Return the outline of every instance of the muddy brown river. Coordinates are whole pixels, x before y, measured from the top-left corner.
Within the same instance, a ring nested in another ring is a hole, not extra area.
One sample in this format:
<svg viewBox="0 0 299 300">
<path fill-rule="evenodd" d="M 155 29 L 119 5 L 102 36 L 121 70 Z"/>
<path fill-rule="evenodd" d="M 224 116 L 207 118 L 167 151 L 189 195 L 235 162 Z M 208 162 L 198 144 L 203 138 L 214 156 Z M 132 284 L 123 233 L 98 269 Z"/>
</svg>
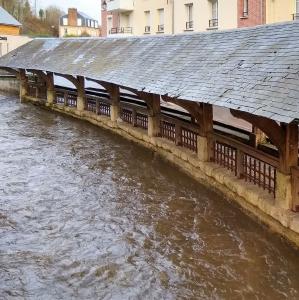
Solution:
<svg viewBox="0 0 299 300">
<path fill-rule="evenodd" d="M 249 218 L 237 207 L 187 176 L 152 152 L 109 132 L 81 121 L 48 111 L 30 104 L 19 104 L 15 97 L 1 95 L 0 103 L 0 299 L 206 299 L 299 299 L 299 253 L 279 237 Z"/>
</svg>

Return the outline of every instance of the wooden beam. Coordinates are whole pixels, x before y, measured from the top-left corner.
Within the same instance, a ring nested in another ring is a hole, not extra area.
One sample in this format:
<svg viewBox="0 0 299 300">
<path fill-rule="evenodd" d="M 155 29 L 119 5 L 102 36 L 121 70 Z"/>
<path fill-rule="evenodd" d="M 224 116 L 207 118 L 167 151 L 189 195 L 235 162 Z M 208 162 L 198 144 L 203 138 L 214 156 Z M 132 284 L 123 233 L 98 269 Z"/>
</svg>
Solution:
<svg viewBox="0 0 299 300">
<path fill-rule="evenodd" d="M 12 68 L 4 67 L 0 67 L 0 69 L 10 73 L 15 76 L 18 78 L 16 79 L 20 79 L 20 73 L 19 71 Z"/>
<path fill-rule="evenodd" d="M 181 107 L 190 113 L 190 115 L 196 119 L 198 122 L 200 119 L 202 114 L 202 110 L 200 104 L 200 103 L 192 101 L 182 100 L 181 100 L 164 95 L 162 98 L 165 102 L 167 102 L 175 104 Z"/>
<path fill-rule="evenodd" d="M 283 147 L 284 140 L 284 136 L 280 126 L 279 125 L 276 121 L 263 117 L 250 114 L 250 113 L 238 111 L 231 109 L 230 111 L 231 113 L 234 117 L 242 119 L 248 122 L 254 126 L 262 130 L 269 138 L 273 144 L 277 147 L 279 151 L 282 151 Z"/>
<path fill-rule="evenodd" d="M 54 73 L 57 76 L 62 77 L 66 79 L 72 83 L 76 88 L 78 91 L 80 88 L 80 84 L 77 78 L 71 75 L 66 74 Z"/>
</svg>

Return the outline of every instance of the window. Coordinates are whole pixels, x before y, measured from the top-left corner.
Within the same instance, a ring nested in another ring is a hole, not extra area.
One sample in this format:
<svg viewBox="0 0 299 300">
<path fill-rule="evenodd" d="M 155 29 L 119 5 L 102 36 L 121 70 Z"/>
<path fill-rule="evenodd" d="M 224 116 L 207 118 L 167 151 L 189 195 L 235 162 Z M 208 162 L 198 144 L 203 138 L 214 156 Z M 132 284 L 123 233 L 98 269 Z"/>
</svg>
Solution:
<svg viewBox="0 0 299 300">
<path fill-rule="evenodd" d="M 63 18 L 63 25 L 66 26 L 68 25 L 68 18 Z"/>
<path fill-rule="evenodd" d="M 68 33 L 68 31 L 66 27 L 64 30 L 64 35 L 67 35 Z"/>
<path fill-rule="evenodd" d="M 212 3 L 212 19 L 218 19 L 218 0 L 213 0 Z"/>
<path fill-rule="evenodd" d="M 150 29 L 151 22 L 150 11 L 146 11 L 144 12 L 145 14 L 145 33 L 149 33 L 151 28 Z"/>
<path fill-rule="evenodd" d="M 107 28 L 109 33 L 111 33 L 112 23 L 112 16 L 109 16 L 107 19 Z"/>
<path fill-rule="evenodd" d="M 81 27 L 82 25 L 82 20 L 83 19 L 79 18 L 77 20 L 77 26 Z"/>
<path fill-rule="evenodd" d="M 211 0 L 211 5 L 212 11 L 211 13 L 212 17 L 209 21 L 209 25 L 210 29 L 212 26 L 212 28 L 214 27 L 218 27 L 218 0 Z"/>
<path fill-rule="evenodd" d="M 188 3 L 190 4 L 185 4 L 186 10 L 186 17 L 187 15 L 186 21 L 187 19 L 186 23 L 186 27 L 187 31 L 189 29 L 193 29 L 193 3 Z"/>
<path fill-rule="evenodd" d="M 158 28 L 158 32 L 164 32 L 164 9 L 158 9 L 158 17 L 159 23 Z"/>
<path fill-rule="evenodd" d="M 248 0 L 243 0 L 243 17 L 247 17 L 248 15 Z"/>
<path fill-rule="evenodd" d="M 296 0 L 296 14 L 299 14 L 299 0 Z"/>
</svg>

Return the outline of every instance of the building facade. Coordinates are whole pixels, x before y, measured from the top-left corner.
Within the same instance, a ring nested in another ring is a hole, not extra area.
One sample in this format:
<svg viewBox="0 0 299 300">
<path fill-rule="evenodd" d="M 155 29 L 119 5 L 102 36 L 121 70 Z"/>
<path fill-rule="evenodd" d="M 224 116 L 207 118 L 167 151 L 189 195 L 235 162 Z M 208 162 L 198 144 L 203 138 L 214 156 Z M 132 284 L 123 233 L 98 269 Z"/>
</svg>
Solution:
<svg viewBox="0 0 299 300">
<path fill-rule="evenodd" d="M 237 0 L 199 0 L 195 1 L 185 0 L 174 0 L 174 33 L 180 33 L 188 31 L 198 31 L 215 30 L 219 29 L 221 30 L 233 28 L 237 28 L 237 14 L 235 13 L 237 9 Z"/>
<path fill-rule="evenodd" d="M 98 21 L 93 19 L 84 13 L 82 12 L 78 12 L 76 8 L 69 8 L 68 13 L 60 18 L 59 31 L 59 37 L 66 37 L 70 36 L 75 37 L 87 36 L 96 37 L 100 36 L 100 30 L 99 26 Z"/>
<path fill-rule="evenodd" d="M 21 26 L 23 26 L 17 20 L 4 9 L 0 6 L 0 34 L 3 35 L 12 35 L 16 36 L 20 35 Z"/>
<path fill-rule="evenodd" d="M 20 35 L 21 29 L 22 24 L 17 21 L 16 19 L 0 6 L 0 56 L 2 56 L 15 49 L 25 44 L 30 41 L 32 40 L 26 36 L 22 36 Z"/>
<path fill-rule="evenodd" d="M 269 24 L 279 22 L 291 21 L 296 19 L 297 13 L 297 5 L 299 9 L 299 0 L 238 0 L 238 27 L 247 27 L 265 24 Z"/>
<path fill-rule="evenodd" d="M 103 36 L 124 35 L 122 36 L 133 35 L 162 34 L 173 34 L 196 31 L 216 30 L 220 30 L 254 26 L 264 24 L 295 20 L 299 15 L 297 12 L 299 9 L 299 0 L 134 0 L 102 0 L 102 16 Z"/>
</svg>

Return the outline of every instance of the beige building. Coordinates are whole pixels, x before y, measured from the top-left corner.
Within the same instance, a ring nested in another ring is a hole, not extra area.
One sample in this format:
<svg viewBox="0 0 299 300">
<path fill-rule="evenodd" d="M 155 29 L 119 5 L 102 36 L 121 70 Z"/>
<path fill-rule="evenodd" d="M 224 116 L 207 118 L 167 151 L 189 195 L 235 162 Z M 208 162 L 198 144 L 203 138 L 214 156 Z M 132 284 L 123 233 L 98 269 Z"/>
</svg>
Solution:
<svg viewBox="0 0 299 300">
<path fill-rule="evenodd" d="M 162 34 L 164 33 L 169 34 L 173 33 L 173 0 L 112 0 L 108 1 L 104 1 L 104 7 L 102 4 L 102 22 L 107 22 L 107 35 L 122 35 L 126 36 L 129 35 L 158 34 Z"/>
<path fill-rule="evenodd" d="M 17 21 L 16 19 L 0 6 L 0 56 L 4 55 L 13 50 L 25 44 L 31 40 L 29 37 L 20 35 L 22 24 Z"/>
<path fill-rule="evenodd" d="M 246 27 L 279 22 L 290 21 L 298 18 L 299 14 L 299 0 L 102 0 L 102 20 L 106 27 L 105 35 L 133 35 L 156 34 L 173 34 L 196 31 L 217 30 L 231 29 L 239 27 Z"/>
<path fill-rule="evenodd" d="M 0 56 L 2 56 L 15 49 L 31 41 L 32 39 L 26 36 L 5 35 L 4 35 L 1 35 L 0 40 Z"/>
<path fill-rule="evenodd" d="M 202 31 L 220 29 L 226 29 L 237 28 L 238 23 L 237 16 L 237 0 L 178 0 L 174 0 L 174 33 L 180 33 L 188 31 Z"/>
<path fill-rule="evenodd" d="M 163 33 L 167 34 L 178 33 L 189 31 L 202 31 L 216 29 L 237 28 L 237 0 L 158 0 L 110 0 L 103 2 L 102 11 L 103 21 L 107 27 L 107 35 L 130 35 L 159 34 Z"/>
<path fill-rule="evenodd" d="M 274 23 L 279 22 L 290 21 L 298 18 L 299 0 L 266 0 L 266 23 Z"/>
<path fill-rule="evenodd" d="M 98 21 L 93 19 L 84 13 L 82 12 L 78 12 L 76 8 L 69 8 L 68 13 L 60 18 L 59 33 L 59 37 L 79 37 L 83 36 L 100 37 L 100 30 L 99 26 Z"/>
</svg>

